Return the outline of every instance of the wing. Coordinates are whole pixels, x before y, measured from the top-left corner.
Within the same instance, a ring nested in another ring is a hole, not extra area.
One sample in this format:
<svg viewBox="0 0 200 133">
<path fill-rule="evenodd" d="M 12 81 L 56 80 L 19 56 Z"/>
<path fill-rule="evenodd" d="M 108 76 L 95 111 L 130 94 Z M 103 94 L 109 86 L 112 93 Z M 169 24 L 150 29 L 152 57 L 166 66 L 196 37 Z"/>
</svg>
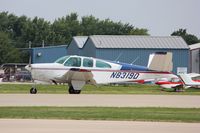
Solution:
<svg viewBox="0 0 200 133">
<path fill-rule="evenodd" d="M 88 83 L 96 85 L 96 81 L 93 79 L 93 75 L 91 71 L 86 69 L 72 68 L 61 77 L 55 79 L 63 81 L 65 81 L 69 83 L 71 83 L 73 81 L 85 81 L 85 83 Z"/>
<path fill-rule="evenodd" d="M 190 74 L 179 74 L 179 76 L 185 85 L 190 86 L 196 86 L 200 85 L 200 82 L 196 82 L 192 80 L 192 78 L 188 75 Z"/>
</svg>

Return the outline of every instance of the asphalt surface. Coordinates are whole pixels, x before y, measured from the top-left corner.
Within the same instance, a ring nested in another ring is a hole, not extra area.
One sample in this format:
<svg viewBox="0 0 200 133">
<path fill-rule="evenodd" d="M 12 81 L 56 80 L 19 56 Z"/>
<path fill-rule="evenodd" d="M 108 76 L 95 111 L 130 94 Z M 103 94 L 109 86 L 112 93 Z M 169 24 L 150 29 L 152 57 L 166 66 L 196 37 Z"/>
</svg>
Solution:
<svg viewBox="0 0 200 133">
<path fill-rule="evenodd" d="M 140 133 L 150 133 L 148 132 L 157 133 L 195 133 L 200 131 L 200 123 L 194 123 L 156 122 L 144 122 L 122 121 L 116 121 L 78 120 L 49 120 L 27 119 L 0 119 L 0 132 L 5 133 L 36 133 L 53 133 L 57 132 L 62 133 L 100 133 L 104 132 L 115 133 L 131 133 L 135 132 Z M 67 106 L 71 107 L 76 106 L 88 106 L 121 107 L 174 107 L 189 108 L 193 107 L 200 108 L 199 100 L 200 102 L 200 96 L 161 95 L 104 95 L 82 94 L 78 95 L 60 94 L 38 94 L 34 95 L 28 94 L 0 94 L 0 106 Z"/>
<path fill-rule="evenodd" d="M 189 96 L 183 95 L 185 96 L 175 95 L 108 95 L 82 94 L 78 95 L 60 94 L 38 94 L 34 95 L 28 94 L 0 94 L 0 106 L 67 106 L 71 107 L 78 106 L 83 107 L 83 106 L 114 107 L 170 107 L 191 108 L 200 108 L 200 103 L 199 105 L 200 97 L 200 96 Z"/>
<path fill-rule="evenodd" d="M 44 120 L 24 119 L 0 119 L 0 131 L 3 133 L 100 133 L 104 132 L 109 133 L 134 133 L 132 132 L 139 133 L 198 133 L 200 130 L 200 124 L 196 123 L 179 123 L 157 122 L 143 122 L 121 121 L 97 121 L 75 120 Z"/>
</svg>

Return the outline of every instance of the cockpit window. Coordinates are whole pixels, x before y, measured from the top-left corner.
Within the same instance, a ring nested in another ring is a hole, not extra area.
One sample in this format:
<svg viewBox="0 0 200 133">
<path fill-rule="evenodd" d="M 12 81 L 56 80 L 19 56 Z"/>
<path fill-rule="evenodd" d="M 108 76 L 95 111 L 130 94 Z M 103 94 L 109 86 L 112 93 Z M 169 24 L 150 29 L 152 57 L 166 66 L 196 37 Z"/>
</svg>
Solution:
<svg viewBox="0 0 200 133">
<path fill-rule="evenodd" d="M 97 60 L 96 63 L 96 67 L 101 68 L 111 68 L 111 65 L 105 62 Z"/>
<path fill-rule="evenodd" d="M 70 58 L 66 61 L 64 65 L 66 66 L 70 66 L 79 67 L 81 66 L 81 58 L 79 57 L 72 57 Z"/>
<path fill-rule="evenodd" d="M 83 61 L 83 66 L 86 67 L 93 67 L 93 59 L 84 58 Z"/>
<path fill-rule="evenodd" d="M 56 60 L 55 63 L 63 64 L 66 60 L 67 58 L 68 60 L 69 56 L 65 56 L 63 57 L 62 57 Z"/>
</svg>

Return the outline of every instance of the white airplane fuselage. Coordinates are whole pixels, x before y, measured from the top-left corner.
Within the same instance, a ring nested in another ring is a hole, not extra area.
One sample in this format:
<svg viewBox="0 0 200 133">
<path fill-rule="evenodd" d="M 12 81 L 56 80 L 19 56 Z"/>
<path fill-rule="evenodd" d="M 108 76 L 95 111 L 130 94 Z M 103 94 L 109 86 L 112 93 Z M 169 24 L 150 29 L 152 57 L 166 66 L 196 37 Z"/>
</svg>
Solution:
<svg viewBox="0 0 200 133">
<path fill-rule="evenodd" d="M 67 56 L 59 59 L 53 63 L 49 63 L 33 64 L 26 66 L 26 70 L 27 69 L 31 72 L 33 80 L 37 80 L 46 82 L 63 83 L 68 83 L 70 87 L 71 86 L 72 86 L 74 90 L 81 90 L 82 86 L 87 83 L 96 85 L 97 84 L 119 83 L 124 82 L 133 82 L 143 80 L 152 79 L 167 78 L 169 79 L 175 77 L 175 75 L 169 72 L 164 72 L 160 71 L 150 70 L 147 67 L 128 64 L 127 63 L 123 63 L 108 61 L 94 58 L 81 56 Z M 72 64 L 75 63 L 77 64 Z"/>
<path fill-rule="evenodd" d="M 97 84 L 117 83 L 120 82 L 128 82 L 140 80 L 153 79 L 162 78 L 164 77 L 169 79 L 174 77 L 175 75 L 169 72 L 146 71 L 136 70 L 121 70 L 121 66 L 119 65 L 113 65 L 113 67 L 112 69 L 98 68 L 78 67 L 69 67 L 62 65 L 64 64 L 52 63 L 46 63 L 44 64 L 32 64 L 31 68 L 32 78 L 35 80 L 43 81 L 48 82 L 52 82 L 52 80 L 59 82 L 68 83 L 69 79 L 72 80 L 70 76 L 68 76 L 64 78 L 62 76 L 73 68 L 76 68 L 84 71 L 78 71 L 80 72 L 78 73 L 85 73 L 89 71 L 92 73 L 93 77 Z M 80 77 L 75 77 L 74 80 L 76 80 L 76 78 L 82 78 Z M 87 71 L 85 71 L 83 70 L 89 70 Z"/>
</svg>

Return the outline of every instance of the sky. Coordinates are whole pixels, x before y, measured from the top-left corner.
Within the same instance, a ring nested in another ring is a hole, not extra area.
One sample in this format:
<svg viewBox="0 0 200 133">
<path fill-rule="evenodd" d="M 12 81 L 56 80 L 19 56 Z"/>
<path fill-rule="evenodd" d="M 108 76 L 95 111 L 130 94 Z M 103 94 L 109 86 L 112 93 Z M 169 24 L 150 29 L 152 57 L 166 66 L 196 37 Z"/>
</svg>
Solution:
<svg viewBox="0 0 200 133">
<path fill-rule="evenodd" d="M 52 22 L 57 18 L 62 17 L 74 12 L 78 14 L 80 18 L 84 16 L 92 15 L 100 19 L 106 19 L 108 18 L 116 22 L 120 21 L 124 23 L 128 23 L 136 27 L 141 28 L 147 28 L 151 36 L 169 36 L 172 32 L 181 28 L 186 29 L 188 33 L 193 34 L 200 38 L 200 0 L 0 0 L 0 12 L 7 11 L 14 14 L 18 16 L 25 15 L 32 18 L 36 16 L 43 18 Z"/>
</svg>

